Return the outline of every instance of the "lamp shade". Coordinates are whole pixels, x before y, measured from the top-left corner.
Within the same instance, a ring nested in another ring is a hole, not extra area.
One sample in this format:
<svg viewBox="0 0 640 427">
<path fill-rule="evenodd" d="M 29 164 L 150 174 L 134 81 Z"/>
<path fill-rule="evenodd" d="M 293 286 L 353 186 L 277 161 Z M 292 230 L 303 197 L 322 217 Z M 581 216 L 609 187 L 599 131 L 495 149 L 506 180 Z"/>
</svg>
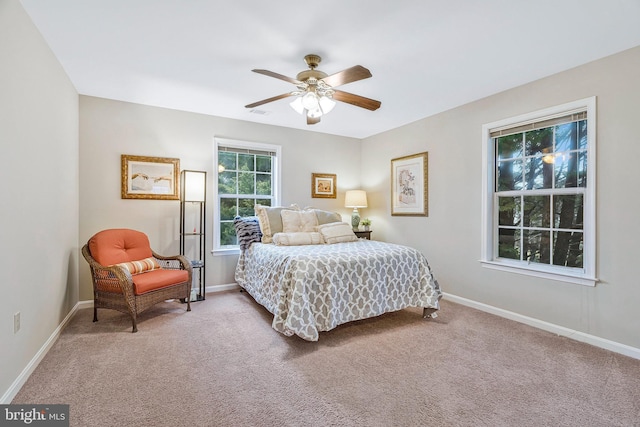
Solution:
<svg viewBox="0 0 640 427">
<path fill-rule="evenodd" d="M 192 202 L 204 202 L 206 194 L 206 172 L 202 171 L 183 170 L 182 175 L 183 183 L 182 200 Z"/>
<path fill-rule="evenodd" d="M 365 190 L 350 190 L 346 191 L 345 198 L 345 207 L 356 208 L 363 208 L 367 207 L 367 198 Z"/>
</svg>

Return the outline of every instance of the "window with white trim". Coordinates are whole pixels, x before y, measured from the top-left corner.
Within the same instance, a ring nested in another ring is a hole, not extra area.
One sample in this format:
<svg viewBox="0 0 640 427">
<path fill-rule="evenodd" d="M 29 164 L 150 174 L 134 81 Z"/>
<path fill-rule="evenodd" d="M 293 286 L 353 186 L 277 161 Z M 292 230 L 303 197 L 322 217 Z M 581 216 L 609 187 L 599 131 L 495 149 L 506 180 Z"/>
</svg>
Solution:
<svg viewBox="0 0 640 427">
<path fill-rule="evenodd" d="M 485 266 L 553 279 L 595 286 L 595 98 L 589 98 L 553 108 L 489 124 L 483 125 L 483 232 L 482 261 Z"/>
<path fill-rule="evenodd" d="M 215 138 L 214 143 L 214 191 L 215 195 L 214 218 L 214 251 L 221 252 L 237 252 L 238 244 L 233 221 L 236 216 L 254 216 L 254 205 L 274 206 L 278 204 L 280 173 L 279 162 L 281 147 L 275 145 Z"/>
</svg>

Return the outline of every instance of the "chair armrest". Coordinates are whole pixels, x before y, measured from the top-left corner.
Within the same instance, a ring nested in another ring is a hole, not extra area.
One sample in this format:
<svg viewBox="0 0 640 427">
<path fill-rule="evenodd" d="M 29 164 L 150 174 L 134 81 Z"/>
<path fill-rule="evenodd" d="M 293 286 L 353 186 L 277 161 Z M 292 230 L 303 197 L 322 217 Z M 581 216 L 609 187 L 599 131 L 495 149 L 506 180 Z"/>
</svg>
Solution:
<svg viewBox="0 0 640 427">
<path fill-rule="evenodd" d="M 82 250 L 83 255 L 90 267 L 93 281 L 94 290 L 98 290 L 110 292 L 123 292 L 128 297 L 134 295 L 134 289 L 132 277 L 130 273 L 127 269 L 120 266 L 103 266 L 93 259 L 90 253 L 87 245 L 85 245 Z"/>
<path fill-rule="evenodd" d="M 191 275 L 192 268 L 191 264 L 187 258 L 182 255 L 165 256 L 158 254 L 154 251 L 152 251 L 153 256 L 157 259 L 162 268 L 171 269 L 175 269 L 188 270 Z"/>
</svg>

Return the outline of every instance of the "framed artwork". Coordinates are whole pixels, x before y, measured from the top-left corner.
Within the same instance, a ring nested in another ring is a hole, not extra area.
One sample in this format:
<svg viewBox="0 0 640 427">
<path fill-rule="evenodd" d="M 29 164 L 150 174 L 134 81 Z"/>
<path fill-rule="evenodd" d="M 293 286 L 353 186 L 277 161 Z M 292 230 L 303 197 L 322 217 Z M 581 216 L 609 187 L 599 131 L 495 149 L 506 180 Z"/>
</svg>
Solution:
<svg viewBox="0 0 640 427">
<path fill-rule="evenodd" d="M 312 173 L 312 198 L 337 198 L 336 186 L 337 186 L 335 174 L 328 174 Z"/>
<path fill-rule="evenodd" d="M 428 151 L 416 154 L 398 158 L 391 160 L 391 214 L 397 216 L 428 216 Z"/>
<path fill-rule="evenodd" d="M 121 198 L 126 199 L 144 199 L 175 200 L 179 200 L 179 159 L 173 158 L 152 157 L 128 155 L 121 155 Z"/>
</svg>

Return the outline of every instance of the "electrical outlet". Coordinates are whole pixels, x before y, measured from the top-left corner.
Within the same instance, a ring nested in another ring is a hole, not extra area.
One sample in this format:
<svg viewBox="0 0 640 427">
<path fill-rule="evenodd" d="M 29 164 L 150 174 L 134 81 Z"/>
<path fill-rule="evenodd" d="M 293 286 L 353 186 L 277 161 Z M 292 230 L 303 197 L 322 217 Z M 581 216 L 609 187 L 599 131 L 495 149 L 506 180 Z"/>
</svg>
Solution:
<svg viewBox="0 0 640 427">
<path fill-rule="evenodd" d="M 20 312 L 16 312 L 14 315 L 14 334 L 18 332 L 20 329 Z"/>
</svg>

